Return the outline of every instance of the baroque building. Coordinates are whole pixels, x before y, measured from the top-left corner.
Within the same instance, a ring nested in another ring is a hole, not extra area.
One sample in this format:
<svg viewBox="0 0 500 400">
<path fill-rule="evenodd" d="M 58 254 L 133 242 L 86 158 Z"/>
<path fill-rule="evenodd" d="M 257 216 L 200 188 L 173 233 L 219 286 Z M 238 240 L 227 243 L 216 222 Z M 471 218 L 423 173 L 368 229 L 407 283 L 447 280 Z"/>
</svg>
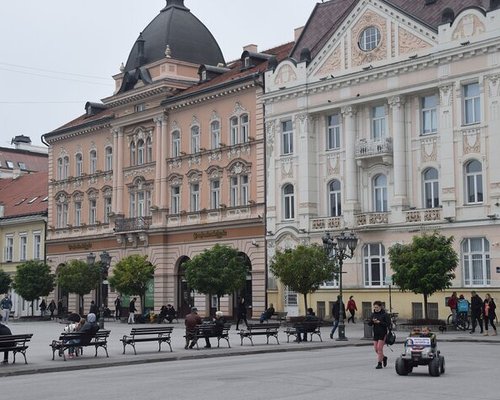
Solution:
<svg viewBox="0 0 500 400">
<path fill-rule="evenodd" d="M 53 269 L 71 259 L 86 259 L 87 254 L 107 251 L 112 256 L 110 273 L 117 262 L 128 255 L 143 254 L 156 266 L 155 275 L 144 306 L 157 310 L 169 302 L 184 315 L 194 304 L 206 315 L 216 306 L 215 300 L 193 292 L 184 279 L 183 263 L 217 243 L 229 245 L 239 250 L 249 269 L 246 288 L 224 299 L 221 306 L 226 315 L 233 315 L 238 296 L 245 296 L 256 315 L 264 310 L 266 293 L 264 148 L 263 107 L 260 99 L 263 94 L 262 74 L 271 58 L 276 63 L 288 55 L 292 43 L 261 54 L 253 44 L 245 49 L 240 60 L 226 64 L 216 40 L 202 23 L 191 13 L 182 0 L 167 0 L 166 6 L 138 37 L 126 63 L 114 78 L 116 85 L 115 93 L 98 103 L 87 102 L 84 115 L 43 136 L 49 147 L 49 223 L 47 249 Z M 76 297 L 58 290 L 56 295 L 70 309 L 76 309 Z M 105 300 L 111 305 L 116 295 L 105 287 Z"/>
<path fill-rule="evenodd" d="M 483 296 L 487 291 L 494 297 L 500 294 L 500 270 L 497 266 L 500 255 L 500 166 L 496 152 L 500 145 L 499 125 L 500 79 L 500 1 L 479 0 L 331 0 L 317 4 L 288 58 L 265 74 L 265 104 L 267 183 L 267 233 L 268 257 L 272 258 L 276 248 L 291 248 L 301 243 L 321 243 L 325 231 L 338 235 L 343 230 L 353 230 L 360 239 L 354 257 L 344 263 L 343 294 L 354 296 L 365 315 L 375 299 L 384 301 L 403 317 L 422 317 L 423 297 L 391 291 L 391 270 L 387 251 L 393 244 L 410 242 L 413 235 L 436 230 L 447 236 L 455 236 L 454 246 L 460 258 L 451 290 L 430 296 L 429 316 L 444 318 L 449 314 L 445 299 L 455 290 L 469 298 L 471 289 Z M 305 311 L 296 294 L 283 288 L 270 277 L 269 300 L 293 315 Z M 330 316 L 339 283 L 333 279 L 320 288 L 309 300 L 320 316 Z"/>
</svg>

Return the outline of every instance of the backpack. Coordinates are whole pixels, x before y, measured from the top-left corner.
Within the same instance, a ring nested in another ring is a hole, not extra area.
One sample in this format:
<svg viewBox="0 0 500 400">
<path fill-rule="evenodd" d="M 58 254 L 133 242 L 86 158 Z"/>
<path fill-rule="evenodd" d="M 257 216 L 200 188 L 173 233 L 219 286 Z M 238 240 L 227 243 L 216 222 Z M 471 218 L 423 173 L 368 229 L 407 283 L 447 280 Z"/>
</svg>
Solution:
<svg viewBox="0 0 500 400">
<path fill-rule="evenodd" d="M 396 335 L 392 330 L 388 330 L 385 340 L 385 344 L 389 346 L 393 345 L 395 343 L 396 339 Z"/>
</svg>

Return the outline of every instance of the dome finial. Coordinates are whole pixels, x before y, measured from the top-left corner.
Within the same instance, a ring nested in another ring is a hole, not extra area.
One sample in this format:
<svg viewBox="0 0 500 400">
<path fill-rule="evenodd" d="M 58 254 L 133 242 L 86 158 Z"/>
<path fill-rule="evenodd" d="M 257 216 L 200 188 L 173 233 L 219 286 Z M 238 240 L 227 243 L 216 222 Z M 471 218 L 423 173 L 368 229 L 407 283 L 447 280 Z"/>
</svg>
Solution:
<svg viewBox="0 0 500 400">
<path fill-rule="evenodd" d="M 184 4 L 184 0 L 167 0 L 167 3 L 165 7 L 162 11 L 164 11 L 173 7 L 181 8 L 183 9 L 187 9 Z"/>
<path fill-rule="evenodd" d="M 171 49 L 169 45 L 167 44 L 165 51 L 165 54 L 166 58 L 171 58 Z"/>
</svg>

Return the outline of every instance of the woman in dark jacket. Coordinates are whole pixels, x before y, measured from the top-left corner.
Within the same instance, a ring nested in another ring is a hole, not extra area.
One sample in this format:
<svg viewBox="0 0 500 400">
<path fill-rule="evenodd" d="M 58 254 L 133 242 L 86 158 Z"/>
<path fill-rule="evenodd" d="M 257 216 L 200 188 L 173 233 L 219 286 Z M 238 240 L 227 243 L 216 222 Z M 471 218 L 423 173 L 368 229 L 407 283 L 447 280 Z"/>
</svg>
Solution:
<svg viewBox="0 0 500 400">
<path fill-rule="evenodd" d="M 245 323 L 245 324 L 248 329 L 247 314 L 247 306 L 244 298 L 242 297 L 239 302 L 238 305 L 238 317 L 236 326 L 236 330 L 238 330 L 239 324 L 242 319 Z"/>
<path fill-rule="evenodd" d="M 483 306 L 483 315 L 485 327 L 485 331 L 484 335 L 488 335 L 488 324 L 493 328 L 492 336 L 497 336 L 497 331 L 496 327 L 494 323 L 496 316 L 496 305 L 489 293 L 486 294 Z"/>
<path fill-rule="evenodd" d="M 368 324 L 373 327 L 373 343 L 375 351 L 377 355 L 377 359 L 378 363 L 375 369 L 382 369 L 382 363 L 385 368 L 387 365 L 387 357 L 384 355 L 383 350 L 388 329 L 388 323 L 389 317 L 383 308 L 381 301 L 375 301 L 373 304 L 373 312 L 368 320 Z"/>
</svg>

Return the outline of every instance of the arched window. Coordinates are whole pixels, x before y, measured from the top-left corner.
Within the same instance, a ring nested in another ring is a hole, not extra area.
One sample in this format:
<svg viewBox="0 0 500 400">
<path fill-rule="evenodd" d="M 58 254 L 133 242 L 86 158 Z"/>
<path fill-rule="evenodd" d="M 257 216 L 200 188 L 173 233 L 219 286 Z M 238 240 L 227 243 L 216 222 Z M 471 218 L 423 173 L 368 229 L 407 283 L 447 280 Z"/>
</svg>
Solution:
<svg viewBox="0 0 500 400">
<path fill-rule="evenodd" d="M 230 120 L 230 145 L 234 145 L 239 143 L 239 129 L 238 118 L 233 116 Z"/>
<path fill-rule="evenodd" d="M 465 164 L 465 194 L 466 198 L 465 201 L 467 204 L 482 203 L 483 201 L 483 193 L 482 170 L 482 164 L 476 160 L 472 160 Z"/>
<path fill-rule="evenodd" d="M 462 253 L 464 273 L 464 282 L 465 286 L 485 286 L 490 285 L 491 281 L 490 256 L 490 248 L 489 241 L 484 238 L 466 238 L 462 243 Z"/>
<path fill-rule="evenodd" d="M 295 215 L 294 204 L 294 189 L 293 185 L 289 184 L 288 184 L 283 187 L 283 218 L 286 220 L 294 219 Z"/>
<path fill-rule="evenodd" d="M 81 153 L 78 153 L 75 157 L 75 168 L 76 166 L 75 175 L 77 177 L 81 177 L 83 173 L 83 157 Z"/>
<path fill-rule="evenodd" d="M 90 174 L 92 174 L 96 173 L 97 169 L 97 154 L 96 150 L 92 150 L 91 152 L 90 150 L 89 165 L 89 170 Z"/>
<path fill-rule="evenodd" d="M 136 147 L 135 142 L 132 141 L 130 144 L 130 165 L 132 166 L 136 165 Z"/>
<path fill-rule="evenodd" d="M 340 216 L 342 211 L 341 206 L 341 185 L 338 180 L 334 180 L 329 183 L 328 187 L 329 191 L 329 216 L 334 217 Z"/>
<path fill-rule="evenodd" d="M 438 171 L 434 168 L 429 168 L 424 171 L 422 175 L 423 179 L 423 196 L 424 208 L 435 208 L 439 206 L 439 188 Z"/>
<path fill-rule="evenodd" d="M 105 150 L 105 170 L 107 171 L 111 171 L 113 168 L 113 151 L 111 146 L 107 146 Z"/>
<path fill-rule="evenodd" d="M 220 147 L 220 122 L 218 121 L 213 121 L 211 124 L 211 149 L 215 149 Z"/>
<path fill-rule="evenodd" d="M 137 143 L 137 165 L 141 165 L 144 164 L 145 160 L 145 155 L 144 150 L 145 152 L 144 146 L 144 142 L 141 138 Z"/>
<path fill-rule="evenodd" d="M 153 160 L 153 151 L 152 140 L 149 136 L 146 141 L 146 162 L 152 162 Z"/>
<path fill-rule="evenodd" d="M 387 179 L 385 175 L 379 174 L 373 178 L 373 197 L 374 211 L 379 212 L 385 212 L 388 210 L 387 203 Z"/>
<path fill-rule="evenodd" d="M 191 127 L 191 152 L 194 153 L 198 153 L 200 150 L 200 130 L 199 126 L 195 126 Z"/>
<path fill-rule="evenodd" d="M 180 133 L 179 131 L 175 131 L 173 132 L 172 133 L 172 157 L 179 157 L 180 153 L 180 148 L 181 144 L 180 139 L 181 141 Z"/>
</svg>

